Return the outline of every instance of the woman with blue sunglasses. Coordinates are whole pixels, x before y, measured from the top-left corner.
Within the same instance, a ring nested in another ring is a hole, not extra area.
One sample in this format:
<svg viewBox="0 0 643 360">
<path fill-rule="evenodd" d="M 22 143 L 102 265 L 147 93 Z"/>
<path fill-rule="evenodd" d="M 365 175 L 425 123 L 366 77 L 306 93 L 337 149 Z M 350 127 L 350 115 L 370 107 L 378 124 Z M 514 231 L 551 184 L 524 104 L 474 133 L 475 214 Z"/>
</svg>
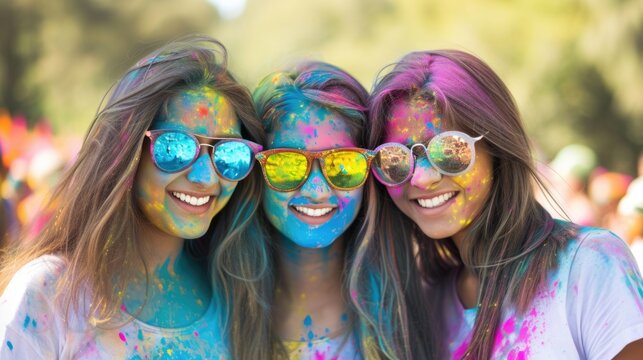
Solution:
<svg viewBox="0 0 643 360">
<path fill-rule="evenodd" d="M 410 334 L 420 334 L 420 341 L 415 339 L 412 359 L 577 359 L 640 358 L 643 350 L 643 283 L 635 262 L 625 243 L 609 231 L 585 227 L 554 219 L 535 199 L 535 185 L 544 188 L 532 160 L 529 141 L 510 93 L 498 76 L 481 60 L 462 51 L 447 50 L 409 53 L 376 83 L 368 105 L 372 124 L 368 143 L 376 151 L 371 167 L 377 181 L 371 184 L 365 236 L 358 250 L 351 281 L 351 293 L 375 295 L 384 304 L 398 294 L 405 293 L 405 301 L 398 301 L 394 322 L 405 325 Z M 359 302 L 354 303 L 373 324 L 377 320 L 371 304 Z M 370 333 L 385 339 L 389 334 L 380 328 L 370 327 Z M 381 281 L 368 282 L 373 273 L 390 274 Z"/>
<path fill-rule="evenodd" d="M 266 263 L 267 255 L 255 214 L 262 191 L 260 173 L 252 170 L 255 154 L 262 149 L 263 130 L 256 117 L 248 90 L 235 81 L 226 68 L 226 50 L 217 40 L 204 37 L 192 37 L 166 45 L 134 65 L 115 86 L 106 104 L 97 114 L 75 163 L 60 182 L 45 212 L 49 220 L 38 236 L 4 258 L 0 280 L 0 358 L 68 358 L 83 359 L 146 358 L 261 358 L 256 347 L 244 347 L 230 336 L 234 324 L 255 324 L 255 318 L 246 315 L 262 313 L 254 294 L 260 293 L 255 282 Z"/>
</svg>

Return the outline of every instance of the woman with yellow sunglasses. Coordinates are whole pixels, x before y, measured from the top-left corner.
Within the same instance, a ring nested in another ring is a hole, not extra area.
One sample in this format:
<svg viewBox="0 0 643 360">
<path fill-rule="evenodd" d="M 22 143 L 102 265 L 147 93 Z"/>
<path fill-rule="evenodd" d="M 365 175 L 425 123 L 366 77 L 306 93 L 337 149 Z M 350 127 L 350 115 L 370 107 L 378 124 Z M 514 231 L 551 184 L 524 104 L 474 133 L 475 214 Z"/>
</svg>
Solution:
<svg viewBox="0 0 643 360">
<path fill-rule="evenodd" d="M 270 242 L 274 250 L 274 292 L 271 297 L 272 339 L 266 339 L 266 347 L 271 348 L 275 358 L 306 359 L 361 359 L 359 344 L 352 325 L 354 320 L 343 281 L 343 272 L 350 259 L 362 203 L 362 187 L 367 177 L 371 160 L 370 152 L 361 148 L 366 124 L 366 90 L 351 76 L 337 67 L 319 62 L 309 62 L 296 67 L 292 71 L 270 74 L 259 84 L 253 95 L 257 111 L 267 133 L 267 150 L 257 154 L 256 158 L 261 165 L 267 187 L 263 199 L 263 210 L 269 223 Z"/>
</svg>

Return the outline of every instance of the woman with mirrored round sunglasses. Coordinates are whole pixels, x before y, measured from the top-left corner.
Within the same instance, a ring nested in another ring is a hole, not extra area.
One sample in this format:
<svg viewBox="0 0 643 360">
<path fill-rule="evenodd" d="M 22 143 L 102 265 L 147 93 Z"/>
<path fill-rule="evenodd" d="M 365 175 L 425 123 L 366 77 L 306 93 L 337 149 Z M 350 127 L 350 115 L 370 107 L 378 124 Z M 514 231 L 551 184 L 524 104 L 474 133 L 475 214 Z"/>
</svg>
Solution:
<svg viewBox="0 0 643 360">
<path fill-rule="evenodd" d="M 253 359 L 266 358 L 251 339 L 236 340 L 231 324 L 256 322 L 246 314 L 259 314 L 263 311 L 256 298 L 261 292 L 256 281 L 266 267 L 267 250 L 256 214 L 262 187 L 260 171 L 252 171 L 255 153 L 260 152 L 264 132 L 255 114 L 249 91 L 234 79 L 226 68 L 227 52 L 219 42 L 207 37 L 189 37 L 159 48 L 133 66 L 116 84 L 105 105 L 96 116 L 77 159 L 61 181 L 43 213 L 50 218 L 41 232 L 3 260 L 0 287 L 3 291 L 0 301 L 0 358 L 48 358 L 105 359 L 174 357 L 179 358 L 226 358 Z"/>
<path fill-rule="evenodd" d="M 379 283 L 381 302 L 399 289 L 408 289 L 401 311 L 410 333 L 423 334 L 411 358 L 505 359 L 510 358 L 548 359 L 561 357 L 590 359 L 625 358 L 641 353 L 643 345 L 642 281 L 631 254 L 622 240 L 606 230 L 585 227 L 554 219 L 535 199 L 535 186 L 543 187 L 532 160 L 529 141 L 510 93 L 494 72 L 482 60 L 461 51 L 445 50 L 409 53 L 378 79 L 368 103 L 372 124 L 368 144 L 376 149 L 372 167 L 376 180 L 370 197 L 365 227 L 367 231 L 359 249 L 351 286 L 352 294 L 371 290 L 365 281 L 371 272 L 410 271 L 409 277 L 423 280 L 414 282 L 402 277 L 397 282 Z M 361 260 L 381 256 L 378 270 L 362 269 Z"/>
<path fill-rule="evenodd" d="M 371 157 L 370 152 L 362 148 L 363 134 L 366 124 L 366 106 L 367 92 L 353 77 L 337 67 L 321 62 L 305 62 L 287 71 L 270 74 L 260 82 L 253 95 L 257 112 L 264 125 L 267 137 L 266 150 L 255 155 L 263 171 L 266 186 L 262 208 L 269 226 L 270 243 L 275 252 L 272 259 L 273 289 L 270 304 L 272 336 L 265 339 L 266 346 L 270 348 L 275 359 L 362 359 L 362 354 L 355 313 L 351 309 L 343 279 L 344 268 L 350 263 L 362 205 L 362 187 L 368 176 Z"/>
</svg>

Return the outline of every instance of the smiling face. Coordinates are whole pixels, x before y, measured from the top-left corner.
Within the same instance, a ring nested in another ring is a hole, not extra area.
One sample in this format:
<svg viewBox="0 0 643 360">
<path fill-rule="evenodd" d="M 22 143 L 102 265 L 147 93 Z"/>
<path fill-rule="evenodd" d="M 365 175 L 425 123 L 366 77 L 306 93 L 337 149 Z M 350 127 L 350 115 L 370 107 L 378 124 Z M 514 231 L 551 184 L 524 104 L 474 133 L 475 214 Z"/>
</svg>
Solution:
<svg viewBox="0 0 643 360">
<path fill-rule="evenodd" d="M 417 159 L 414 172 L 410 180 L 400 186 L 388 187 L 387 191 L 398 208 L 419 226 L 422 232 L 430 238 L 439 239 L 451 237 L 458 244 L 466 232 L 466 228 L 480 212 L 489 194 L 492 183 L 492 160 L 481 140 L 476 145 L 476 157 L 470 170 L 458 176 L 444 176 L 437 172 L 423 154 Z M 387 118 L 385 142 L 395 142 L 407 145 L 418 143 L 426 144 L 437 134 L 451 129 L 444 129 L 441 120 L 434 111 L 433 104 L 421 98 L 414 98 L 410 100 L 399 99 L 392 105 L 389 118 Z"/>
<path fill-rule="evenodd" d="M 176 173 L 167 173 L 160 170 L 154 165 L 149 149 L 149 140 L 145 141 L 134 185 L 134 192 L 137 205 L 152 226 L 144 226 L 143 231 L 154 232 L 153 236 L 169 236 L 174 238 L 191 239 L 200 237 L 206 232 L 212 219 L 228 202 L 237 184 L 222 178 L 215 172 L 211 157 L 210 147 L 202 147 L 199 156 L 191 166 L 184 170 Z M 167 113 L 161 115 L 152 123 L 152 129 L 175 129 L 210 137 L 228 137 L 241 138 L 240 124 L 230 103 L 217 92 L 206 86 L 182 91 L 169 101 Z"/>
<path fill-rule="evenodd" d="M 362 196 L 362 188 L 349 191 L 341 191 L 331 188 L 322 174 L 318 161 L 315 161 L 307 180 L 298 190 L 287 192 L 279 192 L 267 187 L 264 196 L 263 207 L 271 224 L 285 237 L 301 247 L 312 248 L 327 247 L 345 232 L 359 212 Z M 290 148 L 315 151 L 344 147 L 357 147 L 351 138 L 349 128 L 342 116 L 336 112 L 307 101 L 301 101 L 293 112 L 287 113 L 274 124 L 273 131 L 268 134 L 268 148 Z"/>
</svg>

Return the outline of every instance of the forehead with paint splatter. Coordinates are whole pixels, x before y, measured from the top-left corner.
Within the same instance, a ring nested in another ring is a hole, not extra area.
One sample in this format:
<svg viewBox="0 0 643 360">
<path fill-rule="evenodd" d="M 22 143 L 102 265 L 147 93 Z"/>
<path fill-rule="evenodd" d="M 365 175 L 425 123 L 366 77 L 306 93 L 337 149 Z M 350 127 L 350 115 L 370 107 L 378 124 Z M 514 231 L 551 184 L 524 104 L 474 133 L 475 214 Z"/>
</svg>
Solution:
<svg viewBox="0 0 643 360">
<path fill-rule="evenodd" d="M 163 128 L 180 129 L 204 136 L 221 137 L 241 137 L 240 125 L 234 109 L 229 101 L 217 91 L 207 86 L 185 89 L 169 100 L 166 107 L 157 117 L 152 125 L 152 129 Z"/>
<path fill-rule="evenodd" d="M 401 98 L 394 101 L 391 106 L 386 121 L 386 133 L 385 142 L 395 142 L 410 145 L 422 142 L 427 142 L 434 136 L 441 131 L 442 125 L 442 118 L 437 109 L 434 101 L 427 99 L 427 97 L 418 95 L 411 98 Z"/>
<path fill-rule="evenodd" d="M 277 118 L 273 123 L 272 129 L 268 134 L 268 148 L 279 148 L 283 147 L 312 150 L 323 150 L 340 147 L 351 147 L 356 146 L 351 134 L 351 130 L 345 118 L 338 112 L 308 100 L 298 100 L 289 104 L 281 117 Z"/>
</svg>

